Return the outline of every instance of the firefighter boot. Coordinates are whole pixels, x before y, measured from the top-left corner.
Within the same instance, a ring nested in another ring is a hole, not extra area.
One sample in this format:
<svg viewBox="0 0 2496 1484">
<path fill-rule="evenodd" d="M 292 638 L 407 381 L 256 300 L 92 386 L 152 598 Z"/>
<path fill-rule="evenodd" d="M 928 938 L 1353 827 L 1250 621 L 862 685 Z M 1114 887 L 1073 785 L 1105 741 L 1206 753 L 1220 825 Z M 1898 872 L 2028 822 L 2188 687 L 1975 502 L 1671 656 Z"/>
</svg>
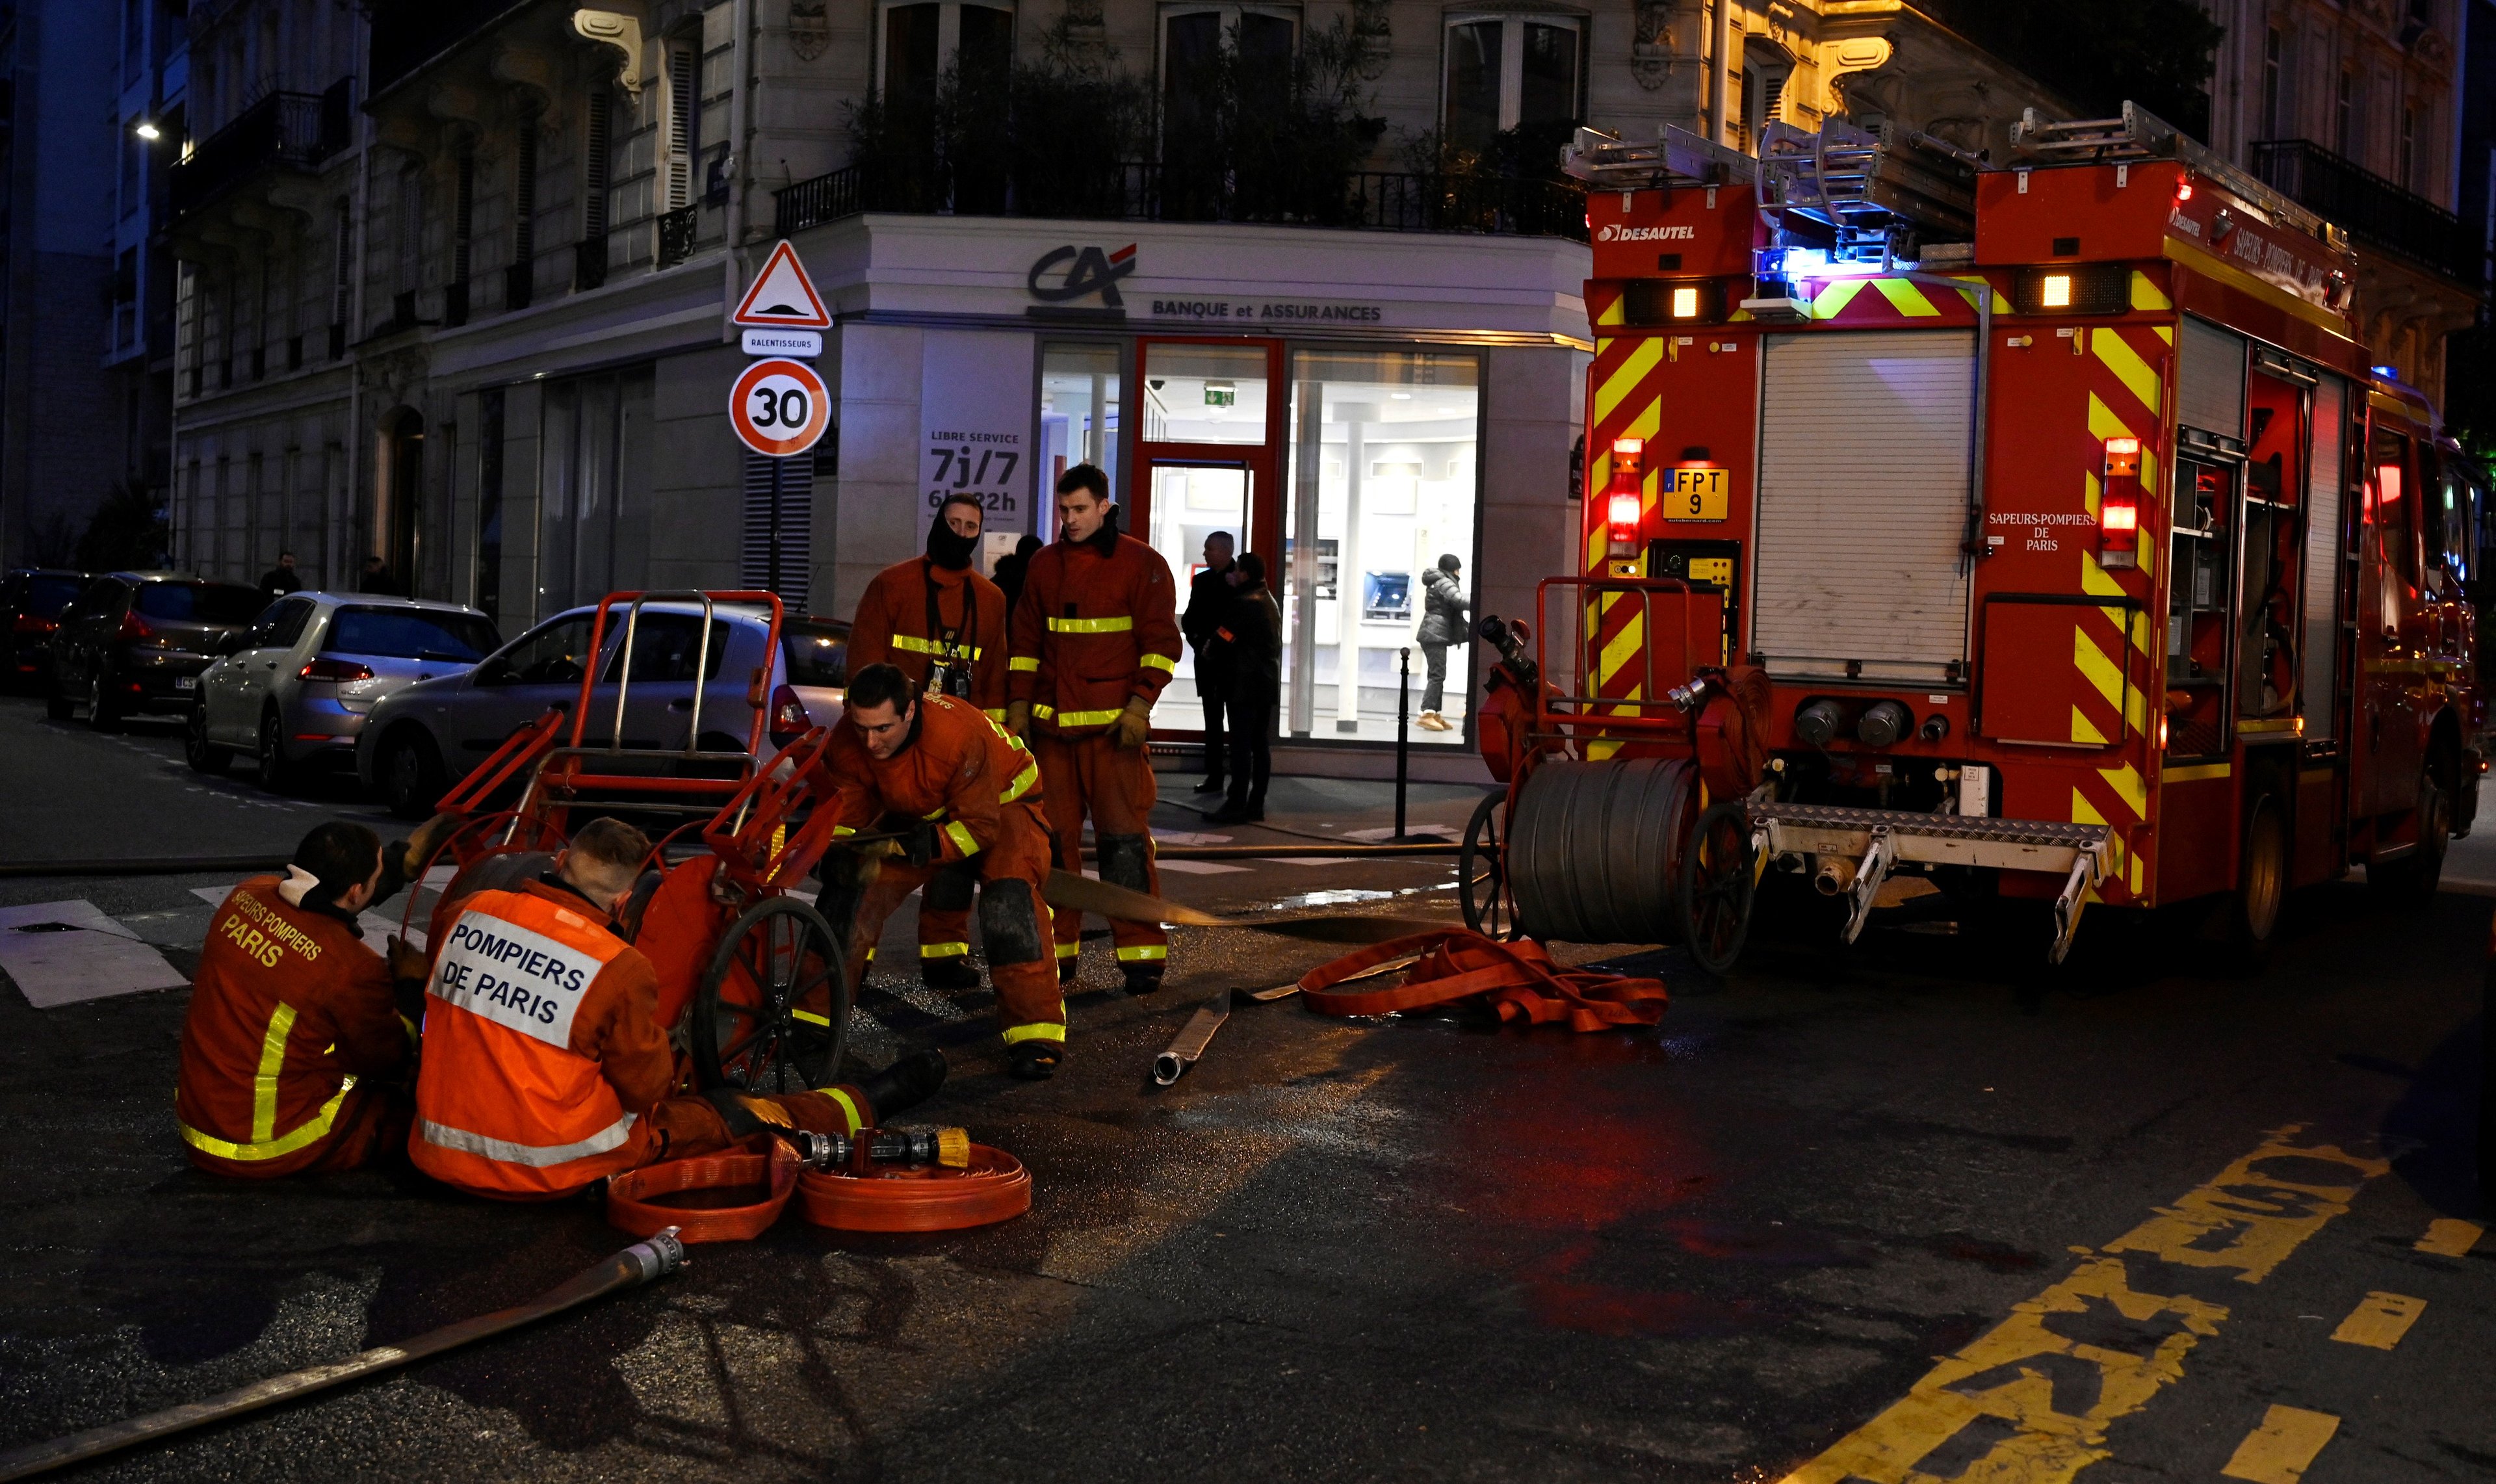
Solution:
<svg viewBox="0 0 2496 1484">
<path fill-rule="evenodd" d="M 873 1119 L 879 1124 L 888 1123 L 892 1116 L 924 1100 L 942 1087 L 949 1069 L 943 1052 L 934 1049 L 899 1057 L 891 1065 L 862 1080 L 857 1087 L 871 1106 Z"/>
<path fill-rule="evenodd" d="M 1009 1072 L 1017 1079 L 1034 1081 L 1050 1079 L 1064 1058 L 1063 1042 L 1038 1039 L 1015 1041 L 1007 1047 Z"/>
<path fill-rule="evenodd" d="M 921 957 L 920 964 L 921 980 L 928 988 L 941 991 L 961 991 L 978 990 L 982 982 L 980 974 L 963 955 L 933 958 Z"/>
<path fill-rule="evenodd" d="M 1165 965 L 1161 962 L 1140 962 L 1121 965 L 1127 993 L 1134 996 L 1146 996 L 1158 991 L 1163 983 Z"/>
</svg>

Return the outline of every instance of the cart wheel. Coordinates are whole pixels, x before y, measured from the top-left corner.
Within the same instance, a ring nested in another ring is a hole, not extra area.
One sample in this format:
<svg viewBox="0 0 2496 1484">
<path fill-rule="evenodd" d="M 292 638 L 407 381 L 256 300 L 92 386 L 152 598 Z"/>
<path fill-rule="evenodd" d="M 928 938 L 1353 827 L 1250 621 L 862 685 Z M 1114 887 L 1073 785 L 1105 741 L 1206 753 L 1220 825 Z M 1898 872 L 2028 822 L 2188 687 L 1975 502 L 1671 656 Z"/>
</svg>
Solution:
<svg viewBox="0 0 2496 1484">
<path fill-rule="evenodd" d="M 756 904 L 733 923 L 714 952 L 695 1002 L 691 1029 L 696 1069 L 703 1088 L 730 1087 L 757 1093 L 803 1091 L 830 1084 L 843 1057 L 855 989 L 846 973 L 846 947 L 824 917 L 801 900 L 773 896 Z"/>
<path fill-rule="evenodd" d="M 1757 883 L 1750 829 L 1744 805 L 1736 799 L 1715 803 L 1701 815 L 1687 845 L 1676 896 L 1686 947 L 1701 969 L 1720 978 L 1728 974 L 1746 942 Z"/>
<path fill-rule="evenodd" d="M 1484 795 L 1471 818 L 1460 851 L 1458 882 L 1461 911 L 1466 927 L 1498 941 L 1517 937 L 1513 901 L 1508 894 L 1503 842 L 1500 838 L 1499 818 L 1507 800 L 1504 791 Z"/>
</svg>

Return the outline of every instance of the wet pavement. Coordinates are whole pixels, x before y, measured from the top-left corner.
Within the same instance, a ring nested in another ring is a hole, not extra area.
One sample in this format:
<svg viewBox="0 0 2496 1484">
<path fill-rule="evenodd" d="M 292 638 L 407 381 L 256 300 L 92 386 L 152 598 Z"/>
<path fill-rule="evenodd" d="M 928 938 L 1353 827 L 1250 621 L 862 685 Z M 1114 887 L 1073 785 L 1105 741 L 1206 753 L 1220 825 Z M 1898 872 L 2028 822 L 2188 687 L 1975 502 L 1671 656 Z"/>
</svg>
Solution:
<svg viewBox="0 0 2496 1484">
<path fill-rule="evenodd" d="M 705 1248 L 667 1282 L 390 1377 L 87 1469 L 92 1479 L 1782 1480 L 2464 1479 L 2496 1476 L 2496 1239 L 2472 1175 L 2488 900 L 2456 889 L 2421 912 L 2387 910 L 2354 882 L 2299 895 L 2287 943 L 2260 975 L 2218 974 L 2188 932 L 2092 922 L 2071 970 L 2044 974 L 2017 935 L 1881 928 L 1841 953 L 1770 930 L 1731 984 L 1713 985 L 1671 950 L 1562 948 L 1663 976 L 1677 998 L 1658 1028 L 1582 1035 L 1439 1013 L 1353 1022 L 1244 999 L 1194 1071 L 1158 1090 L 1149 1064 L 1209 991 L 1283 984 L 1329 950 L 1247 932 L 1181 930 L 1163 994 L 1126 997 L 1102 940 L 1088 941 L 1067 1070 L 1045 1086 L 1004 1078 L 980 996 L 938 997 L 886 973 L 864 1002 L 862 1047 L 947 1043 L 956 1078 L 916 1120 L 962 1123 L 1034 1170 L 1034 1211 L 1000 1227 L 942 1237 L 841 1237 L 788 1219 L 757 1243 Z M 171 1404 L 526 1298 L 623 1244 L 589 1201 L 512 1208 L 455 1198 L 399 1172 L 242 1187 L 191 1171 L 173 1141 L 169 1096 L 184 993 L 144 993 L 40 1011 L 0 984 L 0 1176 L 18 1201 L 0 1326 L 0 1448 Z M 1452 917 L 1447 858 L 1289 865 L 1292 836 L 1165 812 L 1164 830 L 1277 847 L 1235 871 L 1168 874 L 1171 897 L 1224 912 L 1295 904 Z M 156 764 L 130 745 L 94 749 L 0 701 L 0 745 L 65 770 L 41 816 L 0 805 L 0 859 L 100 853 L 51 837 L 65 800 L 127 798 Z M 207 913 L 195 878 L 0 881 L 0 904 L 89 900 L 186 970 Z M 1278 782 L 1273 825 L 1328 839 L 1388 824 L 1381 785 Z M 186 792 L 148 830 L 167 852 L 225 853 L 252 806 Z M 1476 792 L 1417 788 L 1416 822 L 1460 827 Z M 277 844 L 353 798 L 286 810 Z M 883 955 L 907 964 L 906 921 Z"/>
</svg>

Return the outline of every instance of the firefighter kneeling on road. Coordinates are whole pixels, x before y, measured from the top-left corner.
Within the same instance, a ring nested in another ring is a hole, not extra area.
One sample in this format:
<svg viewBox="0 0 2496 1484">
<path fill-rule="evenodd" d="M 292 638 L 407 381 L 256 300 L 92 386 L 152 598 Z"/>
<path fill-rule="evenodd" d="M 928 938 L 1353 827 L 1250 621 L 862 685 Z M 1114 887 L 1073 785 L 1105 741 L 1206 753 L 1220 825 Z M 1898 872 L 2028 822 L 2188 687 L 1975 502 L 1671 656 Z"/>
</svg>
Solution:
<svg viewBox="0 0 2496 1484">
<path fill-rule="evenodd" d="M 1148 828 L 1157 787 L 1146 749 L 1151 707 L 1173 672 L 1182 642 L 1169 565 L 1147 543 L 1118 533 L 1104 471 L 1087 464 L 1068 469 L 1056 483 L 1059 540 L 1033 555 L 1014 615 L 1008 728 L 1028 737 L 1041 765 L 1059 867 L 1079 874 L 1082 829 L 1088 813 L 1094 828 L 1101 880 L 1158 897 L 1160 893 Z M 1169 941 L 1160 924 L 1112 919 L 1116 954 L 1130 994 L 1147 994 L 1161 987 Z M 1062 981 L 1074 979 L 1082 913 L 1069 911 L 1055 913 L 1054 936 Z"/>
<path fill-rule="evenodd" d="M 964 700 L 921 694 L 891 665 L 879 665 L 852 672 L 842 723 L 821 757 L 818 796 L 827 799 L 841 833 L 898 828 L 904 833 L 899 859 L 887 859 L 858 904 L 852 943 L 853 974 L 859 970 L 891 912 L 913 890 L 949 869 L 968 869 L 977 881 L 983 945 L 1012 1073 L 1025 1079 L 1048 1078 L 1064 1058 L 1065 1007 L 1051 967 L 1040 909 L 1050 865 L 1048 831 L 1042 810 L 1042 771 L 1025 747 Z"/>
<path fill-rule="evenodd" d="M 234 888 L 211 918 L 182 1033 L 176 1100 L 180 1130 L 194 1164 L 217 1173 L 250 1179 L 352 1170 L 396 1151 L 411 1118 L 405 1084 L 413 1055 L 424 957 L 391 938 L 389 960 L 362 943 L 358 914 L 395 894 L 445 820 L 437 819 L 419 831 L 417 844 L 384 845 L 370 829 L 340 821 L 319 826 L 298 845 L 285 878 L 259 876 Z"/>
<path fill-rule="evenodd" d="M 980 498 L 966 493 L 947 497 L 932 520 L 924 555 L 887 568 L 870 582 L 856 610 L 847 652 L 852 673 L 879 663 L 898 667 L 916 691 L 963 699 L 1002 722 L 1007 696 L 1007 604 L 1003 592 L 975 569 L 984 516 Z M 958 862 L 927 880 L 918 919 L 920 973 L 927 986 L 941 990 L 977 989 L 981 979 L 967 962 L 970 916 L 977 872 L 966 862 Z"/>
<path fill-rule="evenodd" d="M 614 917 L 652 849 L 641 832 L 609 817 L 583 824 L 548 873 L 517 889 L 482 889 L 453 904 L 450 927 L 433 946 L 410 1157 L 427 1174 L 472 1193 L 512 1200 L 562 1196 L 643 1164 L 715 1152 L 771 1123 L 822 1132 L 855 1132 L 930 1095 L 944 1078 L 941 1053 L 906 1058 L 863 1084 L 770 1098 L 731 1093 L 670 1098 L 674 1057 L 656 1017 L 657 984 L 650 962 L 614 933 Z"/>
</svg>

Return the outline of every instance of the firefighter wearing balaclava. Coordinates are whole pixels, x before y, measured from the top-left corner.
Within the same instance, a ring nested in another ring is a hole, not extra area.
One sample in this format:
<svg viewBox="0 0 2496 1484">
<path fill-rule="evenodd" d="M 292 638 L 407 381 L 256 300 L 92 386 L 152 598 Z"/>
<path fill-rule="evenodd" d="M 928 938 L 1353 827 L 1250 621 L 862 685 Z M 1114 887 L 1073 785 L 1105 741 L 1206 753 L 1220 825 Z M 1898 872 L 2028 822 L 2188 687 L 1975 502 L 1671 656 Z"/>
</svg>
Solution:
<svg viewBox="0 0 2496 1484">
<path fill-rule="evenodd" d="M 962 698 L 1002 723 L 1007 701 L 1008 613 L 1003 591 L 976 569 L 984 513 L 979 498 L 963 493 L 945 500 L 931 523 L 924 555 L 887 568 L 870 582 L 856 611 L 848 651 L 848 671 L 854 675 L 873 664 L 889 664 L 900 669 L 918 692 Z M 923 890 L 918 927 L 920 974 L 931 989 L 978 989 L 981 979 L 967 959 L 975 877 L 958 869 L 939 872 Z"/>
<path fill-rule="evenodd" d="M 1152 706 L 1170 678 L 1182 649 L 1173 580 L 1167 562 L 1147 543 L 1120 533 L 1105 472 L 1087 463 L 1068 469 L 1055 483 L 1058 538 L 1032 557 L 1014 613 L 1008 730 L 1028 740 L 1040 762 L 1059 867 L 1071 873 L 1082 870 L 1082 833 L 1087 818 L 1094 832 L 1100 880 L 1158 896 L 1158 879 L 1148 825 L 1157 788 L 1147 751 Z M 1115 954 L 1130 993 L 1149 994 L 1163 983 L 1168 938 L 1158 923 L 1112 920 Z M 1081 913 L 1063 910 L 1055 916 L 1054 935 L 1062 983 L 1074 979 Z"/>
</svg>

